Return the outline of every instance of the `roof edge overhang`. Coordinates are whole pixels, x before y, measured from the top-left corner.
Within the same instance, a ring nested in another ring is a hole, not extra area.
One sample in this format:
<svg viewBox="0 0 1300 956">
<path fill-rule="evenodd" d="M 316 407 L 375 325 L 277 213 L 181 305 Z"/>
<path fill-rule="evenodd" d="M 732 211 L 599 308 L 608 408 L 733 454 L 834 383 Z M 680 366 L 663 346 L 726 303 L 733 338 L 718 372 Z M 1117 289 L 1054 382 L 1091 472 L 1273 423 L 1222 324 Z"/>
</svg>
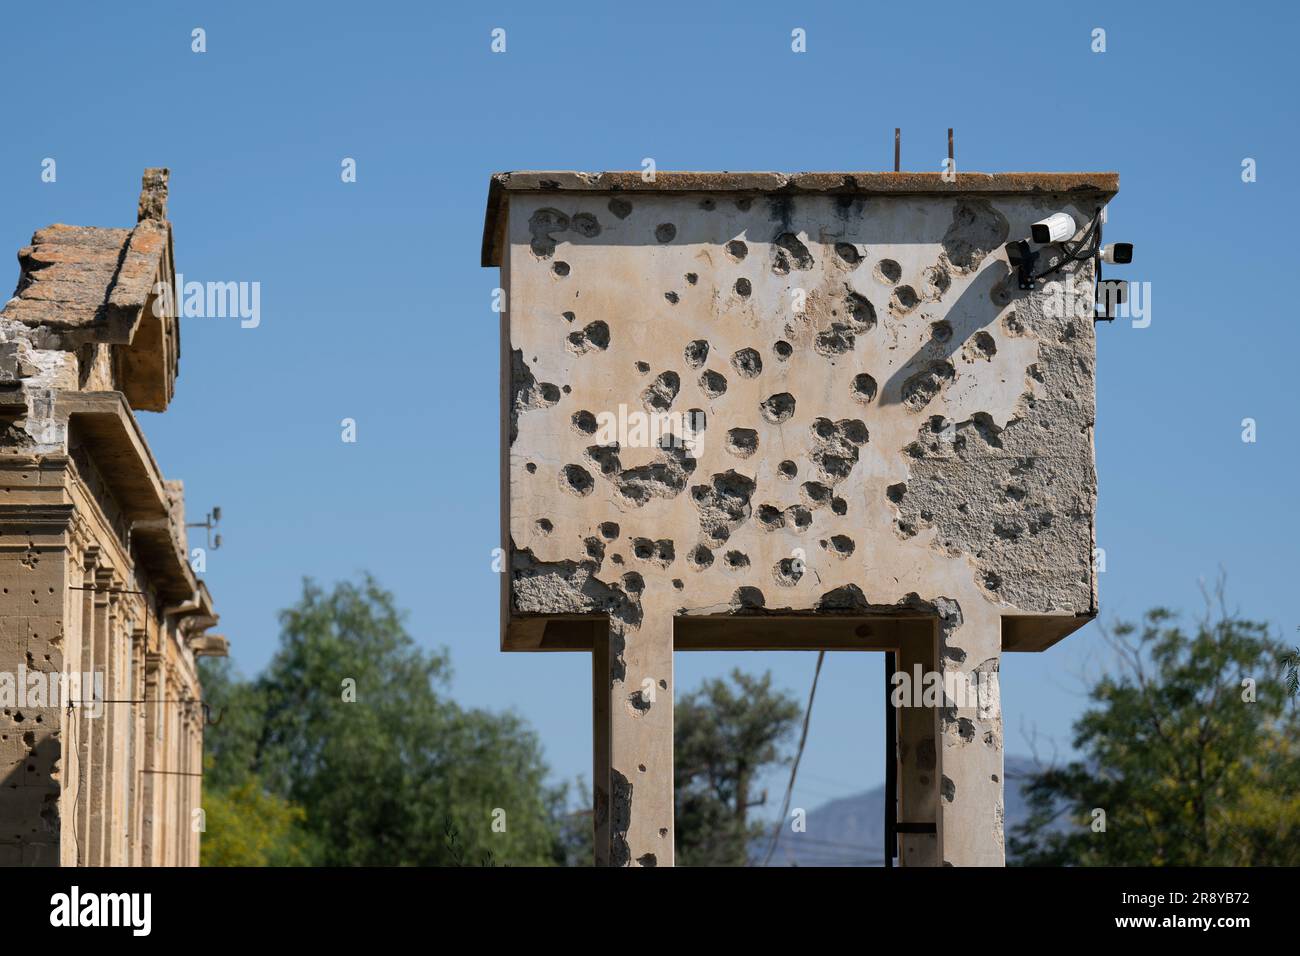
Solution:
<svg viewBox="0 0 1300 956">
<path fill-rule="evenodd" d="M 785 195 L 927 195 L 960 194 L 1006 195 L 1082 193 L 1110 199 L 1120 190 L 1118 172 L 1008 172 L 998 173 L 964 172 L 953 175 L 937 172 L 805 172 L 801 173 L 658 171 L 652 181 L 645 180 L 641 171 L 611 171 L 596 173 L 569 171 L 511 171 L 491 175 L 484 224 L 481 265 L 485 267 L 501 265 L 508 193 L 585 192 L 689 193 L 716 192 Z"/>
</svg>

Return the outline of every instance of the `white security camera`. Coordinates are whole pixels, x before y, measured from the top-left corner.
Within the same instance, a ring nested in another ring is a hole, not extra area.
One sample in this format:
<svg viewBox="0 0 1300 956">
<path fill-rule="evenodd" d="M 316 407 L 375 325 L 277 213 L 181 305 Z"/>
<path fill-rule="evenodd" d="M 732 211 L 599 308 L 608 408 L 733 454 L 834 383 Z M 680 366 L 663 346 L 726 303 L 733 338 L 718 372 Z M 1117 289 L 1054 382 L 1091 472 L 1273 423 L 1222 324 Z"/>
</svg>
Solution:
<svg viewBox="0 0 1300 956">
<path fill-rule="evenodd" d="M 1110 264 L 1127 264 L 1132 262 L 1133 247 L 1132 243 L 1114 243 L 1103 246 L 1100 254 L 1103 262 Z"/>
<path fill-rule="evenodd" d="M 1046 244 L 1066 241 L 1074 235 L 1077 227 L 1074 219 L 1067 213 L 1056 213 L 1033 224 L 1031 228 L 1031 237 L 1034 242 L 1040 244 Z"/>
</svg>

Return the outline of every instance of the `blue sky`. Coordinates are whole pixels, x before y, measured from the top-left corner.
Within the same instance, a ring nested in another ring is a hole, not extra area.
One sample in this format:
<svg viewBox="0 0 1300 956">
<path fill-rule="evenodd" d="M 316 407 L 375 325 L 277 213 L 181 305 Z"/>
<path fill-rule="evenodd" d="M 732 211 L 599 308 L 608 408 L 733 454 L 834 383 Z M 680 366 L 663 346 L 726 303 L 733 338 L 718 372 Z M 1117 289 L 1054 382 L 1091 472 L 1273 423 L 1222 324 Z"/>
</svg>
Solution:
<svg viewBox="0 0 1300 956">
<path fill-rule="evenodd" d="M 1297 205 L 1296 7 L 1282 2 L 1245 5 L 1095 3 L 1070 5 L 874 4 L 509 4 L 343 3 L 87 2 L 6 5 L 9 117 L 0 156 L 0 249 L 15 250 L 49 222 L 131 226 L 143 167 L 170 166 L 177 266 L 189 279 L 261 282 L 261 326 L 244 330 L 235 319 L 187 319 L 177 397 L 166 416 L 141 415 L 165 474 L 185 479 L 191 519 L 221 504 L 224 542 L 205 573 L 240 668 L 255 673 L 275 648 L 276 610 L 296 600 L 302 575 L 328 582 L 368 569 L 397 594 L 419 642 L 450 648 L 461 702 L 520 711 L 539 730 L 557 779 L 588 772 L 588 662 L 584 655 L 504 655 L 498 652 L 497 586 L 489 554 L 498 541 L 498 331 L 490 297 L 499 277 L 478 264 L 488 174 L 502 169 L 636 169 L 647 156 L 661 169 L 890 169 L 893 127 L 903 127 L 903 168 L 938 171 L 953 125 L 959 170 L 1119 170 L 1106 238 L 1136 243 L 1135 265 L 1109 274 L 1151 283 L 1152 325 L 1100 327 L 1097 442 L 1103 620 L 1158 604 L 1196 610 L 1199 580 L 1226 570 L 1232 602 L 1293 638 L 1300 513 L 1294 498 L 1300 451 L 1293 372 L 1296 322 L 1290 228 Z M 809 807 L 882 781 L 881 658 L 843 653 L 828 656 L 794 805 Z M 1005 657 L 1002 683 L 1009 754 L 1028 752 L 1021 728 L 1037 727 L 1040 751 L 1069 750 L 1069 725 L 1084 706 L 1079 675 L 1104 659 L 1094 624 L 1045 654 Z M 737 665 L 773 669 L 779 685 L 806 696 L 814 654 L 681 654 L 677 660 L 679 689 Z M 340 419 L 357 420 L 357 443 L 340 441 Z M 357 160 L 357 183 L 340 182 L 342 158 Z M 793 28 L 807 30 L 807 53 L 790 52 Z M 507 53 L 489 51 L 494 27 L 506 29 Z M 191 52 L 193 28 L 206 29 L 207 53 Z M 40 181 L 44 158 L 57 160 L 57 182 Z M 1257 420 L 1258 441 L 1241 441 L 1244 417 Z M 1256 160 L 1258 182 L 1242 183 L 1241 162 Z M 1095 27 L 1106 29 L 1106 53 L 1090 52 Z"/>
</svg>

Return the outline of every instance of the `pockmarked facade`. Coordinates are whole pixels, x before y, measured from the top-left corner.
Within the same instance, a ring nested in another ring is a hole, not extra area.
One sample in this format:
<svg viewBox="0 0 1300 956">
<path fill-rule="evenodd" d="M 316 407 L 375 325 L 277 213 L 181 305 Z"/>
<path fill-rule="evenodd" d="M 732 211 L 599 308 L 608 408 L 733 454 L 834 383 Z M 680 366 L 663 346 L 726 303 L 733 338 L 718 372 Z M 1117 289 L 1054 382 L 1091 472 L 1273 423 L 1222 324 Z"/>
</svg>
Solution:
<svg viewBox="0 0 1300 956">
<path fill-rule="evenodd" d="M 1043 651 L 1095 616 L 1095 253 L 1085 254 L 1119 185 L 1116 174 L 657 173 L 520 172 L 491 178 L 482 263 L 502 270 L 503 534 L 502 648 L 511 651 L 579 651 L 591 653 L 596 862 L 615 866 L 673 863 L 673 655 L 676 650 L 826 649 L 890 651 L 898 674 L 935 690 L 899 694 L 895 735 L 896 854 L 903 865 L 1003 865 L 1003 711 L 997 678 L 1003 653 Z M 1078 229 L 1028 273 L 1008 242 L 1030 254 L 1031 224 L 1057 213 L 1067 213 Z"/>
<path fill-rule="evenodd" d="M 203 709 L 196 658 L 227 653 L 226 639 L 209 631 L 217 622 L 208 591 L 192 570 L 186 537 L 182 484 L 163 479 L 133 412 L 163 412 L 172 398 L 180 353 L 171 229 L 166 213 L 168 170 L 146 171 L 134 228 L 48 226 L 17 254 L 21 271 L 16 291 L 0 310 L 0 680 L 0 865 L 197 865 L 202 824 L 201 795 Z"/>
</svg>

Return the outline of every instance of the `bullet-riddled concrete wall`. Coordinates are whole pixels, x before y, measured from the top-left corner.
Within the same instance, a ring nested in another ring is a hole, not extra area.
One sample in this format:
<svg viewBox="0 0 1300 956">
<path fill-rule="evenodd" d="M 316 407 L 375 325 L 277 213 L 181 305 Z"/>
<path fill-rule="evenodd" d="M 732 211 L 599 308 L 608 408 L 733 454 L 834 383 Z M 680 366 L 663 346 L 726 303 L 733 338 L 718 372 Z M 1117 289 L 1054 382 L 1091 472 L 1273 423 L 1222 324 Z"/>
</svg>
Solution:
<svg viewBox="0 0 1300 956">
<path fill-rule="evenodd" d="M 669 731 L 666 767 L 671 778 L 671 634 L 693 618 L 919 615 L 934 619 L 937 667 L 973 676 L 997 671 L 1001 650 L 1043 648 L 1093 615 L 1094 407 L 1093 263 L 1074 261 L 1031 293 L 1019 289 L 1002 247 L 1051 212 L 1069 211 L 1082 230 L 1115 191 L 1114 176 L 962 176 L 955 185 L 934 176 L 807 178 L 681 174 L 656 185 L 573 174 L 510 174 L 497 178 L 486 240 L 488 261 L 500 262 L 507 298 L 505 372 L 505 505 L 511 563 L 506 588 L 506 648 L 573 647 L 574 617 L 609 615 L 614 721 L 621 701 L 641 724 L 663 710 Z M 943 710 L 936 775 L 944 817 L 939 851 L 947 862 L 1001 863 L 1001 710 L 993 680 L 974 708 Z M 634 758 L 613 773 L 611 825 L 653 835 L 664 826 L 635 826 L 636 791 L 664 793 Z M 644 674 L 619 657 L 647 629 L 659 634 Z M 780 646 L 818 646 L 817 631 L 796 621 L 781 630 Z M 655 435 L 651 421 L 672 427 L 680 442 Z M 630 846 L 630 859 L 664 854 Z"/>
</svg>

